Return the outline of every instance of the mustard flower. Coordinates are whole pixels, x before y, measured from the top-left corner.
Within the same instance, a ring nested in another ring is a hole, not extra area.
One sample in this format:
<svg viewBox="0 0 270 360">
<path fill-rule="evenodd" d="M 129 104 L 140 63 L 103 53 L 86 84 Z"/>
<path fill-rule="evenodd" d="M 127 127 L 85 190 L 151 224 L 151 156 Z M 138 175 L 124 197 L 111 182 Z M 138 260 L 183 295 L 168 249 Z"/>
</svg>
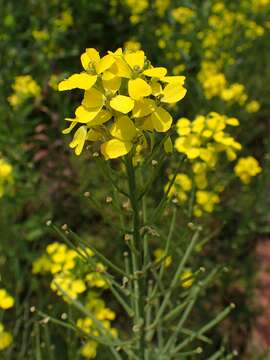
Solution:
<svg viewBox="0 0 270 360">
<path fill-rule="evenodd" d="M 69 147 L 74 148 L 76 155 L 80 155 L 85 144 L 89 142 L 100 144 L 100 150 L 106 160 L 123 156 L 139 146 L 145 147 L 147 143 L 145 134 L 149 132 L 165 133 L 170 129 L 173 121 L 172 116 L 163 106 L 174 104 L 183 99 L 186 93 L 184 86 L 185 76 L 167 76 L 167 69 L 163 67 L 153 67 L 142 50 L 131 51 L 119 49 L 102 57 L 94 48 L 88 48 L 81 56 L 81 60 L 84 71 L 73 75 L 59 83 L 59 91 L 69 90 L 77 88 L 85 91 L 81 105 L 75 111 L 75 117 L 66 119 L 71 125 L 62 132 L 66 134 L 77 128 Z"/>
<path fill-rule="evenodd" d="M 241 144 L 239 143 L 225 131 L 227 126 L 239 126 L 239 121 L 235 118 L 229 118 L 224 115 L 219 114 L 215 112 L 212 112 L 206 116 L 199 115 L 192 121 L 186 118 L 180 118 L 177 122 L 176 126 L 179 137 L 175 140 L 175 147 L 178 152 L 183 153 L 191 160 L 199 159 L 204 162 L 210 167 L 214 167 L 217 161 L 218 153 L 225 152 L 229 160 L 235 160 L 237 151 L 241 150 Z"/>
<path fill-rule="evenodd" d="M 250 156 L 243 158 L 239 158 L 238 162 L 234 168 L 235 173 L 240 179 L 244 184 L 249 184 L 251 180 L 251 178 L 256 176 L 257 175 L 262 172 L 262 168 L 260 166 L 258 162 L 254 157 Z"/>
<path fill-rule="evenodd" d="M 7 161 L 2 158 L 0 158 L 0 198 L 7 192 L 10 186 L 13 182 L 13 178 L 12 173 L 13 169 L 11 165 Z"/>
<path fill-rule="evenodd" d="M 180 277 L 180 285 L 184 288 L 190 288 L 192 285 L 194 281 L 194 279 L 193 272 L 191 270 L 187 269 L 185 270 L 184 270 Z"/>
<path fill-rule="evenodd" d="M 0 325 L 0 352 L 8 347 L 9 347 L 12 342 L 12 334 L 4 330 L 4 326 L 1 322 Z"/>
<path fill-rule="evenodd" d="M 159 261 L 163 258 L 165 254 L 165 250 L 160 248 L 159 248 L 155 250 L 154 253 L 155 260 L 158 262 Z M 169 268 L 172 263 L 172 257 L 170 256 L 166 256 L 162 262 L 163 262 L 165 267 L 167 268 L 168 266 Z"/>
<path fill-rule="evenodd" d="M 12 307 L 13 307 L 14 303 L 14 298 L 10 295 L 9 295 L 5 289 L 0 289 L 0 309 L 6 310 Z"/>
<path fill-rule="evenodd" d="M 40 87 L 34 79 L 29 75 L 25 75 L 21 76 L 17 76 L 13 85 L 12 84 L 13 94 L 8 97 L 8 100 L 11 106 L 15 108 L 24 103 L 27 99 L 31 98 L 40 99 L 41 95 L 41 89 Z"/>
</svg>

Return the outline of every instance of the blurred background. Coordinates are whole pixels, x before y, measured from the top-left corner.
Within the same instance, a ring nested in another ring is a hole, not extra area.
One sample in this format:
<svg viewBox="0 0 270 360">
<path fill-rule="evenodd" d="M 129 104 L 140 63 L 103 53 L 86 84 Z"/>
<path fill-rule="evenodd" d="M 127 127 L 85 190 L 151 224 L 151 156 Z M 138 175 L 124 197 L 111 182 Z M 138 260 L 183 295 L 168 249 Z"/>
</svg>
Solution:
<svg viewBox="0 0 270 360">
<path fill-rule="evenodd" d="M 69 117 L 80 100 L 80 92 L 58 93 L 57 83 L 72 73 L 81 71 L 80 55 L 86 48 L 94 47 L 104 54 L 109 50 L 115 51 L 119 46 L 132 51 L 142 48 L 153 65 L 167 67 L 172 74 L 186 76 L 187 95 L 174 111 L 175 119 L 183 116 L 192 119 L 197 115 L 214 111 L 239 119 L 240 125 L 233 134 L 243 146 L 242 156 L 254 155 L 263 170 L 259 176 L 248 184 L 239 187 L 239 181 L 233 181 L 222 195 L 222 200 L 215 210 L 200 220 L 211 234 L 200 255 L 200 266 L 211 267 L 218 263 L 227 269 L 207 294 L 194 316 L 195 322 L 201 322 L 208 312 L 222 308 L 225 303 L 234 302 L 237 309 L 211 334 L 215 348 L 223 344 L 242 359 L 267 360 L 270 343 L 270 313 L 269 309 L 270 287 L 270 199 L 269 195 L 270 177 L 270 108 L 269 104 L 270 76 L 270 0 L 240 0 L 236 1 L 196 0 L 53 0 L 46 1 L 30 0 L 10 1 L 0 3 L 0 251 L 0 289 L 5 289 L 14 299 L 13 306 L 3 305 L 5 296 L 0 291 L 0 359 L 8 360 L 43 359 L 80 359 L 82 354 L 78 353 L 80 341 L 74 338 L 64 329 L 56 325 L 41 327 L 30 310 L 33 306 L 45 312 L 58 316 L 69 311 L 68 305 L 50 289 L 50 274 L 41 275 L 38 262 L 48 245 L 60 240 L 45 224 L 50 218 L 60 226 L 66 223 L 117 261 L 123 249 L 114 239 L 114 233 L 103 223 L 101 214 L 87 202 L 84 192 L 95 192 L 101 200 L 108 195 L 106 180 L 94 163 L 85 154 L 77 158 L 68 147 L 69 136 L 63 136 L 64 118 Z M 230 176 L 234 167 L 225 168 L 221 165 L 216 175 L 220 177 Z M 97 359 L 109 359 L 107 352 L 102 350 L 97 355 Z M 117 312 L 117 305 L 105 294 L 106 301 Z M 123 321 L 119 313 L 114 325 L 121 328 Z M 6 333 L 12 334 L 12 341 L 7 338 Z"/>
</svg>

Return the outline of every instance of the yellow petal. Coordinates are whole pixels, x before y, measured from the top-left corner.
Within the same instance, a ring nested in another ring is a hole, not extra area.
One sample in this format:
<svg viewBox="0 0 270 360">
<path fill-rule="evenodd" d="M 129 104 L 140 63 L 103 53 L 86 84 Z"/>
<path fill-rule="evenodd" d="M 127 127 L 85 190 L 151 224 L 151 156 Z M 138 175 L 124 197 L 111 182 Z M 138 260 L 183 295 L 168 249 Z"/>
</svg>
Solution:
<svg viewBox="0 0 270 360">
<path fill-rule="evenodd" d="M 90 66 L 93 65 L 94 65 L 100 61 L 100 57 L 98 52 L 96 49 L 92 48 L 87 48 L 85 52 L 81 55 L 81 61 L 82 65 L 85 70 L 89 70 Z"/>
<path fill-rule="evenodd" d="M 67 118 L 64 120 L 71 121 L 72 121 L 69 127 L 63 130 L 62 131 L 63 134 L 67 134 L 71 132 L 78 122 L 77 123 L 76 119 L 71 119 Z"/>
<path fill-rule="evenodd" d="M 101 145 L 101 151 L 105 158 L 106 159 L 110 159 L 117 158 L 121 156 L 125 155 L 130 151 L 132 147 L 132 143 L 130 142 L 124 142 L 120 140 L 116 139 L 113 139 L 106 142 Z"/>
<path fill-rule="evenodd" d="M 155 110 L 156 106 L 155 101 L 151 99 L 143 99 L 135 101 L 134 107 L 132 113 L 135 118 L 144 117 L 150 114 Z"/>
<path fill-rule="evenodd" d="M 81 154 L 84 144 L 86 140 L 87 134 L 87 127 L 85 126 L 80 126 L 75 133 L 73 139 L 71 143 L 69 144 L 70 148 L 75 148 L 75 153 L 77 156 Z"/>
<path fill-rule="evenodd" d="M 134 100 L 138 100 L 142 98 L 150 95 L 152 91 L 151 86 L 145 81 L 142 79 L 138 78 L 134 80 L 129 80 L 128 85 L 128 90 L 130 97 L 134 99 Z"/>
<path fill-rule="evenodd" d="M 159 107 L 150 115 L 151 119 L 154 129 L 158 132 L 165 132 L 169 130 L 172 124 L 173 119 L 172 118 L 170 114 L 167 111 L 160 107 Z"/>
<path fill-rule="evenodd" d="M 126 61 L 133 70 L 136 66 L 137 67 L 140 69 L 142 69 L 144 65 L 144 56 L 145 56 L 143 51 L 141 50 L 125 54 L 124 57 Z"/>
<path fill-rule="evenodd" d="M 127 78 L 131 78 L 132 71 L 131 70 L 129 66 L 122 57 L 116 57 L 115 60 L 115 62 L 109 70 L 117 76 Z"/>
<path fill-rule="evenodd" d="M 95 126 L 100 125 L 106 122 L 111 119 L 112 115 L 112 113 L 106 110 L 102 109 L 101 109 L 96 116 L 96 117 L 91 120 L 86 124 L 89 126 Z"/>
<path fill-rule="evenodd" d="M 162 78 L 161 77 L 161 81 L 169 83 L 177 83 L 181 85 L 183 85 L 185 81 L 185 76 L 166 76 Z"/>
<path fill-rule="evenodd" d="M 137 132 L 134 124 L 131 119 L 128 116 L 124 115 L 116 119 L 110 130 L 111 135 L 114 137 L 124 141 L 130 141 L 135 137 Z"/>
<path fill-rule="evenodd" d="M 134 105 L 134 99 L 133 101 L 130 97 L 121 95 L 116 95 L 110 102 L 110 106 L 115 110 L 123 113 L 126 114 L 133 109 Z"/>
<path fill-rule="evenodd" d="M 166 73 L 167 73 L 167 69 L 163 67 L 153 67 L 155 68 L 148 69 L 143 72 L 144 75 L 151 77 L 161 78 L 165 77 Z"/>
<path fill-rule="evenodd" d="M 162 89 L 161 84 L 157 81 L 152 81 L 151 83 L 152 93 L 154 96 L 158 96 L 162 93 Z"/>
<path fill-rule="evenodd" d="M 62 81 L 58 84 L 58 90 L 61 91 L 71 90 L 77 88 L 81 89 L 86 90 L 90 89 L 95 83 L 97 79 L 97 75 L 90 75 L 86 73 L 82 73 L 78 74 L 74 74 L 72 75 L 68 78 Z"/>
<path fill-rule="evenodd" d="M 111 67 L 115 61 L 114 57 L 112 55 L 108 54 L 109 55 L 106 55 L 98 62 L 96 66 L 96 70 L 98 74 L 103 73 L 103 72 Z"/>
<path fill-rule="evenodd" d="M 102 76 L 102 83 L 104 88 L 113 92 L 118 91 L 121 85 L 121 77 L 117 76 L 111 72 L 109 71 L 105 71 Z"/>
<path fill-rule="evenodd" d="M 171 103 L 175 103 L 183 98 L 186 94 L 187 90 L 181 85 L 178 84 L 180 83 L 168 83 L 170 84 L 166 85 L 163 91 L 163 97 L 161 98 L 161 102 Z"/>
<path fill-rule="evenodd" d="M 84 106 L 80 106 L 75 110 L 76 120 L 80 123 L 87 123 L 92 120 L 98 115 L 101 110 L 101 108 L 100 107 L 90 108 L 85 108 Z"/>
<path fill-rule="evenodd" d="M 82 105 L 88 108 L 91 108 L 102 107 L 104 103 L 104 96 L 101 92 L 94 88 L 91 89 L 85 92 L 84 97 L 82 103 Z"/>
</svg>

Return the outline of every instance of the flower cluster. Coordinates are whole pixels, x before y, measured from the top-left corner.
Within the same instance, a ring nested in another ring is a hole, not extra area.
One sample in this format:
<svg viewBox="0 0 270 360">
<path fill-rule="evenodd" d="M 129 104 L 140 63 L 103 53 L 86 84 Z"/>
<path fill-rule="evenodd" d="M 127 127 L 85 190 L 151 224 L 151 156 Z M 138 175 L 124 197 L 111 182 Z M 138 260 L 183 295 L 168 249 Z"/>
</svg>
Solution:
<svg viewBox="0 0 270 360">
<path fill-rule="evenodd" d="M 20 76 L 16 76 L 14 84 L 12 86 L 12 88 L 14 93 L 8 97 L 9 104 L 13 107 L 17 107 L 24 103 L 27 99 L 31 98 L 40 99 L 41 95 L 41 89 L 40 87 L 34 79 L 29 75 L 24 75 Z"/>
<path fill-rule="evenodd" d="M 35 274 L 44 273 L 50 273 L 53 277 L 51 284 L 51 288 L 56 294 L 60 296 L 67 302 L 77 299 L 80 295 L 84 294 L 86 298 L 85 308 L 92 314 L 94 319 L 98 320 L 106 330 L 110 331 L 113 336 L 117 335 L 117 330 L 111 327 L 111 321 L 115 320 L 116 315 L 111 309 L 107 307 L 101 296 L 97 291 L 101 291 L 109 287 L 103 274 L 106 270 L 105 266 L 100 262 L 96 262 L 94 270 L 89 271 L 88 266 L 84 266 L 80 260 L 80 253 L 94 258 L 93 252 L 88 248 L 86 249 L 78 248 L 78 251 L 69 249 L 66 245 L 58 242 L 53 242 L 46 247 L 46 253 L 37 259 L 33 264 L 32 272 Z M 95 336 L 99 336 L 99 332 L 92 318 L 87 317 L 77 319 L 77 326 L 87 334 Z M 98 345 L 96 341 L 92 340 L 86 342 L 81 349 L 81 356 L 88 358 L 95 358 L 96 352 Z M 88 292 L 88 286 L 91 289 Z"/>
<path fill-rule="evenodd" d="M 183 85 L 186 77 L 180 76 L 167 76 L 167 69 L 163 67 L 153 67 L 142 50 L 131 52 L 120 49 L 101 57 L 95 49 L 89 47 L 81 56 L 81 61 L 85 71 L 75 74 L 59 83 L 59 91 L 78 88 L 84 90 L 84 97 L 81 104 L 75 111 L 75 118 L 66 118 L 71 123 L 69 127 L 63 131 L 66 135 L 75 127 L 79 125 L 69 146 L 75 149 L 75 154 L 80 155 L 86 141 L 99 142 L 101 152 L 106 159 L 118 158 L 128 153 L 139 145 L 145 146 L 147 142 L 145 133 L 155 131 L 161 133 L 167 132 L 171 127 L 173 120 L 171 114 L 162 106 L 173 104 L 181 100 L 186 95 L 186 90 Z"/>
<path fill-rule="evenodd" d="M 238 162 L 234 168 L 235 173 L 241 180 L 244 184 L 249 184 L 251 180 L 252 177 L 254 177 L 260 173 L 261 173 L 262 169 L 259 164 L 257 160 L 252 156 L 250 156 L 243 158 L 239 158 Z"/>
<path fill-rule="evenodd" d="M 194 189 L 194 202 L 193 213 L 196 217 L 200 217 L 205 213 L 212 213 L 215 207 L 220 201 L 219 193 L 224 190 L 224 185 L 221 180 L 214 184 L 209 183 L 209 175 L 216 167 L 222 159 L 221 154 L 225 153 L 228 160 L 233 162 L 237 157 L 237 153 L 241 148 L 241 144 L 234 139 L 227 131 L 227 126 L 239 126 L 239 121 L 235 118 L 230 118 L 212 111 L 211 113 L 206 116 L 199 115 L 192 121 L 186 118 L 180 118 L 177 122 L 176 126 L 178 137 L 175 142 L 175 147 L 178 152 L 185 154 L 191 163 L 190 171 L 190 175 L 183 173 L 178 173 L 175 178 L 173 184 L 170 184 L 174 175 L 169 174 L 169 181 L 165 186 L 165 190 L 170 198 L 175 197 L 180 204 L 187 202 L 190 196 L 192 189 Z"/>
<path fill-rule="evenodd" d="M 69 301 L 77 298 L 79 294 L 85 292 L 87 288 L 87 284 L 92 287 L 102 288 L 106 288 L 107 284 L 103 277 L 102 273 L 106 270 L 102 263 L 97 263 L 95 269 L 90 272 L 86 271 L 79 277 L 75 276 L 76 269 L 79 265 L 80 253 L 80 249 L 77 251 L 69 249 L 66 245 L 58 242 L 50 243 L 46 248 L 46 253 L 34 261 L 32 270 L 34 274 L 43 273 L 51 273 L 53 277 L 51 284 L 51 289 L 56 292 L 59 296 L 63 296 L 64 300 Z M 93 256 L 93 253 L 87 248 L 87 256 Z"/>
<path fill-rule="evenodd" d="M 12 166 L 6 161 L 2 158 L 0 158 L 0 198 L 3 196 L 6 191 L 7 188 L 11 185 L 13 181 L 12 172 Z"/>
<path fill-rule="evenodd" d="M 110 332 L 111 335 L 115 337 L 117 336 L 117 330 L 111 326 L 111 321 L 115 320 L 116 316 L 115 312 L 108 308 L 103 300 L 99 298 L 95 292 L 92 292 L 89 297 L 88 301 L 87 301 L 85 306 L 88 311 L 99 321 L 103 328 Z M 100 334 L 92 318 L 88 317 L 83 318 L 79 318 L 77 321 L 77 327 L 85 333 L 96 337 L 100 335 Z M 82 347 L 80 351 L 81 355 L 87 358 L 93 358 L 96 356 L 97 344 L 94 340 L 88 340 Z"/>
<path fill-rule="evenodd" d="M 0 289 L 0 309 L 4 310 L 4 311 L 13 307 L 14 305 L 14 298 L 10 295 L 8 293 L 5 289 Z M 0 351 L 5 349 L 11 345 L 12 341 L 12 335 L 9 331 L 5 331 L 4 325 L 0 322 Z"/>
<path fill-rule="evenodd" d="M 176 126 L 179 137 L 175 140 L 175 146 L 176 150 L 186 155 L 191 160 L 197 159 L 202 161 L 211 167 L 215 166 L 217 159 L 217 155 L 222 152 L 225 152 L 229 160 L 235 160 L 237 151 L 241 150 L 241 144 L 236 141 L 226 130 L 227 125 L 232 126 L 239 126 L 239 121 L 235 118 L 228 118 L 227 116 L 219 114 L 215 112 L 212 112 L 206 116 L 199 115 L 192 121 L 186 118 L 180 118 L 177 122 Z"/>
</svg>

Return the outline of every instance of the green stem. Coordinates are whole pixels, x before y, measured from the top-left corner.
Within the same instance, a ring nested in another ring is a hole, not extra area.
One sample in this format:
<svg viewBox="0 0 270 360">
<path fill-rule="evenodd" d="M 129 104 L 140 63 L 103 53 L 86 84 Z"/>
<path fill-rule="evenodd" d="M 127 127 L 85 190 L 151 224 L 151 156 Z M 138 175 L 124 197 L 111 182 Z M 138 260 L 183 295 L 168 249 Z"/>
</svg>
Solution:
<svg viewBox="0 0 270 360">
<path fill-rule="evenodd" d="M 131 255 L 134 280 L 134 289 L 135 297 L 134 301 L 135 307 L 134 311 L 135 313 L 135 320 L 133 329 L 138 333 L 138 354 L 141 360 L 145 360 L 145 313 L 144 307 L 146 295 L 145 277 L 141 275 L 142 271 L 144 258 L 144 251 L 143 240 L 141 237 L 140 230 L 142 226 L 141 222 L 142 222 L 140 214 L 141 203 L 138 197 L 137 185 L 135 168 L 134 168 L 132 160 L 132 152 L 126 156 L 126 169 L 128 178 L 129 192 L 129 196 L 133 212 L 133 236 L 131 242 L 131 250 L 133 246 L 136 251 L 132 251 Z"/>
</svg>

